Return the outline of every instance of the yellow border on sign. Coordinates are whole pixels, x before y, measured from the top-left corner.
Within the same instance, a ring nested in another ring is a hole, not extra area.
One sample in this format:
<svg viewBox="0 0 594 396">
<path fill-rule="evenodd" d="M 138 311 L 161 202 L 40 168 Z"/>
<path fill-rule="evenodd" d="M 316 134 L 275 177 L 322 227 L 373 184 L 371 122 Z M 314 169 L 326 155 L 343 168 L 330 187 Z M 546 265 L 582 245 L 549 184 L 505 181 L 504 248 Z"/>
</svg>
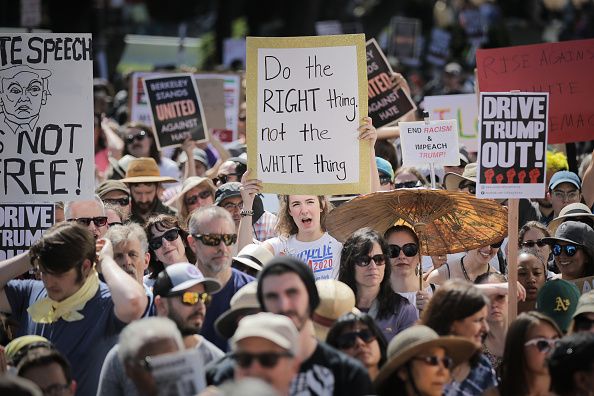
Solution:
<svg viewBox="0 0 594 396">
<path fill-rule="evenodd" d="M 258 155 L 257 144 L 257 103 L 258 71 L 258 48 L 305 48 L 355 46 L 357 57 L 358 102 L 361 125 L 363 118 L 368 116 L 368 94 L 367 67 L 365 49 L 365 34 L 349 34 L 347 35 L 270 38 L 266 37 L 247 37 L 246 44 L 247 57 L 246 86 L 247 123 L 246 130 L 248 161 L 248 166 L 254 172 L 250 175 L 257 179 L 257 159 Z M 291 184 L 263 183 L 263 192 L 283 194 L 332 195 L 357 193 L 362 194 L 369 193 L 371 189 L 370 176 L 370 145 L 367 141 L 359 145 L 359 182 L 343 184 Z"/>
</svg>

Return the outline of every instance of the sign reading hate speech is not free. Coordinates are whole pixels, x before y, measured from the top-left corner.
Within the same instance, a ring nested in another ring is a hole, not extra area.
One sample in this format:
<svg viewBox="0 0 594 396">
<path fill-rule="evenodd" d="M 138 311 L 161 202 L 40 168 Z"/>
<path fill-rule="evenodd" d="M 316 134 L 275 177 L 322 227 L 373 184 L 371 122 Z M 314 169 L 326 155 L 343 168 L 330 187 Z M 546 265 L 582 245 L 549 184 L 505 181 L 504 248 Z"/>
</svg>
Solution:
<svg viewBox="0 0 594 396">
<path fill-rule="evenodd" d="M 248 116 L 247 134 L 248 138 L 248 157 L 251 168 L 256 170 L 256 177 L 264 182 L 264 191 L 288 194 L 298 192 L 312 194 L 329 194 L 364 193 L 369 191 L 369 145 L 358 140 L 358 129 L 367 113 L 367 86 L 364 35 L 342 35 L 338 36 L 283 38 L 248 38 L 247 104 Z"/>
</svg>

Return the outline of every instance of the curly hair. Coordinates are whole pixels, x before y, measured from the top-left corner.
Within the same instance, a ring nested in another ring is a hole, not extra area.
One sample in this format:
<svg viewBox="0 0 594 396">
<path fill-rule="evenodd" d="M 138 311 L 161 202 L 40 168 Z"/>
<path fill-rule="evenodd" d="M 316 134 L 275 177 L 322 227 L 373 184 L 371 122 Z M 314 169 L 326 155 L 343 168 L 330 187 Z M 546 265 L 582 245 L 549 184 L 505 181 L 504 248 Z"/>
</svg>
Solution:
<svg viewBox="0 0 594 396">
<path fill-rule="evenodd" d="M 297 225 L 290 214 L 289 209 L 289 202 L 291 195 L 280 195 L 280 206 L 278 214 L 278 221 L 275 229 L 278 235 L 287 237 L 297 234 L 299 230 Z M 320 217 L 320 223 L 322 231 L 326 232 L 325 221 L 332 207 L 332 205 L 326 196 L 316 196 L 322 209 Z"/>
</svg>

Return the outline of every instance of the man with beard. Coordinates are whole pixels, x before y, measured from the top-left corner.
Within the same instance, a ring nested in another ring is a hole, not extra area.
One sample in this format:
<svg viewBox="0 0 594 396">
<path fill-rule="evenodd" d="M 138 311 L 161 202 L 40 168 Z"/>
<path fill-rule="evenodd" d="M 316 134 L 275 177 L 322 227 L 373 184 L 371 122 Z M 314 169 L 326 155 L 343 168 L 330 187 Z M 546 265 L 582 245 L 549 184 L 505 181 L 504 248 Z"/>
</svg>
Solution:
<svg viewBox="0 0 594 396">
<path fill-rule="evenodd" d="M 111 227 L 104 237 L 112 242 L 114 253 L 114 259 L 120 267 L 140 284 L 144 287 L 149 302 L 144 316 L 154 316 L 153 294 L 151 290 L 144 284 L 143 279 L 144 273 L 148 266 L 150 259 L 150 255 L 148 252 L 148 242 L 146 234 L 141 226 L 135 223 L 131 223 L 124 225 Z"/>
<path fill-rule="evenodd" d="M 144 224 L 149 217 L 160 214 L 176 215 L 176 211 L 173 209 L 164 205 L 159 198 L 159 193 L 160 183 L 170 183 L 178 181 L 170 177 L 161 176 L 158 166 L 154 159 L 145 157 L 132 160 L 129 165 L 125 178 L 120 181 L 129 184 L 132 201 L 132 205 L 130 221 L 140 224 Z"/>
<path fill-rule="evenodd" d="M 221 291 L 214 296 L 205 318 L 201 334 L 224 351 L 228 350 L 227 340 L 220 337 L 215 331 L 214 322 L 219 316 L 230 308 L 230 300 L 237 291 L 246 284 L 256 279 L 236 269 L 231 267 L 233 252 L 237 239 L 237 235 L 235 225 L 228 211 L 218 206 L 200 207 L 193 212 L 189 220 L 189 233 L 188 242 L 196 257 L 196 264 L 199 270 L 206 276 L 216 279 L 222 286 Z"/>
<path fill-rule="evenodd" d="M 210 362 L 221 358 L 223 354 L 218 348 L 203 337 L 199 335 L 212 294 L 216 293 L 221 289 L 221 285 L 214 279 L 204 277 L 196 267 L 188 263 L 178 263 L 167 267 L 159 274 L 153 289 L 155 296 L 155 305 L 157 312 L 157 316 L 166 317 L 173 321 L 182 335 L 185 349 L 195 348 L 199 351 L 205 365 Z M 118 358 L 118 344 L 108 354 L 102 368 L 97 396 L 134 396 L 138 395 L 135 385 L 128 377 Z"/>
</svg>

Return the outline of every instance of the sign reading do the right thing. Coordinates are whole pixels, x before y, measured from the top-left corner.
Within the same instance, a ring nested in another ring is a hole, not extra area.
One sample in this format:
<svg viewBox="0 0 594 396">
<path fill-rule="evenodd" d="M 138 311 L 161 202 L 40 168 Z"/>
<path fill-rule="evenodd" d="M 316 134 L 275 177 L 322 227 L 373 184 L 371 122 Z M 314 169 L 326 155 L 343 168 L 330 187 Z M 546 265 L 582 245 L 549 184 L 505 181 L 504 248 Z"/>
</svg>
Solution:
<svg viewBox="0 0 594 396">
<path fill-rule="evenodd" d="M 546 149 L 548 126 L 548 93 L 502 93 L 482 92 L 480 99 L 480 125 L 478 163 L 477 197 L 501 199 L 510 198 L 543 198 L 545 194 Z"/>
</svg>

